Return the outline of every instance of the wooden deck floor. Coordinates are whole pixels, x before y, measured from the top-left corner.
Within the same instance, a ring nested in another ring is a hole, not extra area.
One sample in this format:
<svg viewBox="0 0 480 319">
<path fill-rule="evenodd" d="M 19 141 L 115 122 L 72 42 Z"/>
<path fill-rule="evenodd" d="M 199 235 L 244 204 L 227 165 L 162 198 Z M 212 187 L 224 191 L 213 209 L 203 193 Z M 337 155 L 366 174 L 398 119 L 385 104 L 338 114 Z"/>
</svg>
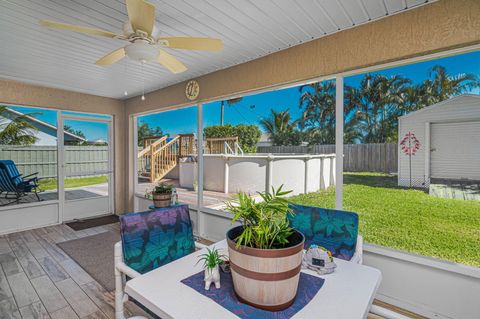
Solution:
<svg viewBox="0 0 480 319">
<path fill-rule="evenodd" d="M 0 318 L 5 319 L 13 318 L 18 319 L 46 318 L 57 319 L 114 319 L 114 294 L 107 291 L 101 286 L 73 260 L 57 247 L 55 243 L 92 235 L 110 230 L 118 231 L 118 223 L 79 231 L 74 231 L 65 225 L 54 226 L 7 235 L 0 237 Z M 130 315 L 143 315 L 149 318 L 141 309 L 129 301 L 126 306 Z"/>
<path fill-rule="evenodd" d="M 114 319 L 114 293 L 107 291 L 56 245 L 56 243 L 89 236 L 108 231 L 119 232 L 118 224 L 113 224 L 83 230 L 75 231 L 65 225 L 59 225 L 0 236 L 0 319 Z M 144 311 L 131 302 L 126 302 L 127 316 L 140 315 L 150 318 Z M 387 308 L 401 313 L 408 317 L 418 319 L 422 317 L 386 304 L 375 301 L 375 303 Z M 381 319 L 381 317 L 374 315 L 369 315 L 368 319 Z"/>
<path fill-rule="evenodd" d="M 224 205 L 225 202 L 232 198 L 234 194 L 227 194 L 220 192 L 204 190 L 203 193 L 203 199 L 204 207 L 206 207 L 214 209 Z M 183 203 L 196 206 L 197 204 L 197 192 L 192 189 L 184 188 L 179 186 L 178 180 L 172 179 L 163 179 L 162 182 L 175 186 L 178 194 L 178 200 Z M 138 183 L 137 192 L 138 193 L 144 194 L 147 189 L 152 190 L 155 184 L 143 181 Z"/>
</svg>

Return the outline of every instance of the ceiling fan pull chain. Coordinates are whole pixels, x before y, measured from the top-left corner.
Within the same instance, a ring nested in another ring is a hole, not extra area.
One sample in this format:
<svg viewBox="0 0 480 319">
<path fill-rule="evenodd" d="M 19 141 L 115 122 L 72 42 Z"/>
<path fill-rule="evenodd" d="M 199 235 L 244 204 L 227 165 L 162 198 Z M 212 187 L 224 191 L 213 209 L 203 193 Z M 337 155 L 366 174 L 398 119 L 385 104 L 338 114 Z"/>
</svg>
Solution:
<svg viewBox="0 0 480 319">
<path fill-rule="evenodd" d="M 128 78 L 127 75 L 128 59 L 125 59 L 124 70 L 124 79 L 127 79 Z M 128 96 L 127 86 L 129 85 L 125 85 L 124 96 Z"/>
<path fill-rule="evenodd" d="M 142 95 L 141 100 L 144 101 L 145 99 L 145 94 L 144 96 L 145 90 L 145 80 L 144 67 L 144 63 L 146 62 L 142 61 L 141 62 L 142 79 Z"/>
</svg>

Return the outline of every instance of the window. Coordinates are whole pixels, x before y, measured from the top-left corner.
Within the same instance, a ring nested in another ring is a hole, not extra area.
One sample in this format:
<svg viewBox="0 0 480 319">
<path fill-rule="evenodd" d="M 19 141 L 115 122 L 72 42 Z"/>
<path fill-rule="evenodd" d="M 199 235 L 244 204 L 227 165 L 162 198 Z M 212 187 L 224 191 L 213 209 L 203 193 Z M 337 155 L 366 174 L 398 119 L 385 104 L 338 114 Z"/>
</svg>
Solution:
<svg viewBox="0 0 480 319">
<path fill-rule="evenodd" d="M 151 192 L 154 187 L 160 183 L 170 185 L 174 187 L 178 197 L 178 201 L 193 206 L 197 206 L 198 181 L 197 176 L 198 169 L 197 162 L 197 106 L 191 106 L 183 108 L 150 114 L 137 117 L 137 178 L 136 193 L 145 194 Z"/>
<path fill-rule="evenodd" d="M 0 105 L 0 160 L 4 163 L 0 167 L 0 206 L 7 206 L 28 203 L 33 203 L 58 199 L 57 172 L 57 112 L 45 109 L 25 107 L 12 105 Z"/>
<path fill-rule="evenodd" d="M 271 187 L 291 191 L 292 200 L 307 203 L 311 193 L 316 193 L 323 190 L 330 190 L 335 183 L 335 81 L 326 81 L 261 93 L 205 104 L 203 108 L 204 154 L 204 189 L 203 206 L 212 209 L 220 209 L 224 207 L 224 202 L 235 194 L 242 191 L 258 198 L 257 192 L 271 191 Z"/>
<path fill-rule="evenodd" d="M 360 213 L 360 230 L 366 242 L 418 254 L 480 267 L 480 235 L 478 231 L 480 227 L 480 99 L 478 81 L 480 74 L 480 52 L 475 52 L 358 75 L 345 78 L 344 143 L 344 209 Z"/>
</svg>

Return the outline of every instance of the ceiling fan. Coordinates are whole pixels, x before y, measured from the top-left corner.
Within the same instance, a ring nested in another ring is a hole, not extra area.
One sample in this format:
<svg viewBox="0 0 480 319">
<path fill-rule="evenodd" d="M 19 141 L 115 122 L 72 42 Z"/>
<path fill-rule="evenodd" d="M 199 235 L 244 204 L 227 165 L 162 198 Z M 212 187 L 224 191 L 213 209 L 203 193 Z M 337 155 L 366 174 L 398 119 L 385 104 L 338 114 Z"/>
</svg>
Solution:
<svg viewBox="0 0 480 319">
<path fill-rule="evenodd" d="M 40 25 L 50 28 L 67 30 L 99 36 L 101 36 L 129 41 L 131 43 L 108 54 L 96 61 L 97 65 L 104 66 L 113 64 L 120 60 L 126 56 L 134 60 L 142 63 L 151 62 L 156 62 L 161 64 L 173 73 L 180 73 L 186 71 L 187 67 L 174 56 L 162 49 L 163 48 L 194 50 L 199 50 L 217 52 L 223 50 L 223 43 L 220 39 L 191 37 L 159 37 L 159 30 L 155 23 L 155 6 L 143 0 L 126 0 L 127 11 L 129 20 L 124 23 L 123 30 L 123 34 L 116 34 L 112 32 L 94 28 L 74 25 L 45 20 L 40 21 Z"/>
</svg>

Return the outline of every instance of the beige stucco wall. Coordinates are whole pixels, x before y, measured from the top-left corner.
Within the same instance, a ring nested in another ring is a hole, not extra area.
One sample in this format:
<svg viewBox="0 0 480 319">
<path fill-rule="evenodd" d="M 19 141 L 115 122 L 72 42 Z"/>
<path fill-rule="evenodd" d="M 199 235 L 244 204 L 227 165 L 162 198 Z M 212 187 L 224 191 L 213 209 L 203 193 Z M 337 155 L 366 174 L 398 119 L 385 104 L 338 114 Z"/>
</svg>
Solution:
<svg viewBox="0 0 480 319">
<path fill-rule="evenodd" d="M 127 177 L 125 173 L 126 169 L 125 160 L 127 150 L 126 147 L 126 118 L 125 114 L 124 101 L 80 93 L 38 86 L 12 81 L 0 80 L 0 103 L 41 107 L 64 110 L 96 113 L 112 115 L 114 123 L 113 127 L 114 133 L 114 158 L 115 180 L 115 212 L 121 213 L 125 211 Z"/>
</svg>

